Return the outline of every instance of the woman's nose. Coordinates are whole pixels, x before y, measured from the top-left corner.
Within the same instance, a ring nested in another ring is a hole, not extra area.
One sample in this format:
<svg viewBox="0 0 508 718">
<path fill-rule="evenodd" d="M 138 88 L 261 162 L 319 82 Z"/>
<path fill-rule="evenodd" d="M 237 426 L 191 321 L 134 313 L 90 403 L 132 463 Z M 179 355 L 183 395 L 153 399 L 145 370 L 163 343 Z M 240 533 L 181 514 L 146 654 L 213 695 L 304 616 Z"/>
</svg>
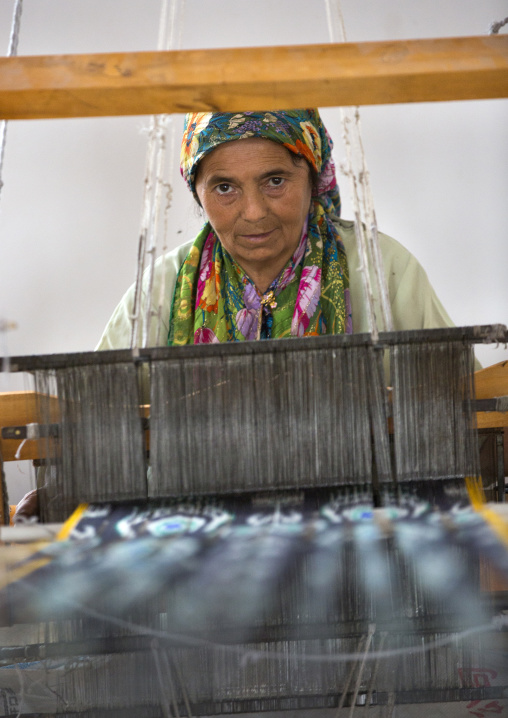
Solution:
<svg viewBox="0 0 508 718">
<path fill-rule="evenodd" d="M 258 190 L 250 190 L 244 193 L 242 212 L 244 219 L 250 222 L 256 222 L 262 219 L 266 216 L 267 210 L 265 199 L 262 192 Z"/>
</svg>

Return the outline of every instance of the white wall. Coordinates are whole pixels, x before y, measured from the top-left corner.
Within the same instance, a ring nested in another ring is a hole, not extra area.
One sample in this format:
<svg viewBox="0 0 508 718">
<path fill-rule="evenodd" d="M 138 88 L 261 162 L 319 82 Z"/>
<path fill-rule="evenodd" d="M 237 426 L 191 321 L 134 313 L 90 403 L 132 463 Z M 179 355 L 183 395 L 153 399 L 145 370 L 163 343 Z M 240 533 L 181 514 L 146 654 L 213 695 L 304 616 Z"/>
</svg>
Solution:
<svg viewBox="0 0 508 718">
<path fill-rule="evenodd" d="M 0 337 L 0 353 L 24 354 L 89 350 L 94 347 L 112 310 L 134 276 L 141 206 L 148 117 L 23 121 L 9 123 L 0 206 L 1 275 L 0 284 L 0 318 L 18 323 L 18 329 Z M 421 261 L 456 324 L 508 323 L 508 100 L 366 107 L 362 109 L 364 137 L 380 228 L 403 242 Z M 19 54 L 48 54 L 156 49 L 160 0 L 24 0 Z M 181 41 L 182 48 L 328 42 L 325 5 L 321 0 L 220 0 L 185 0 Z M 406 0 L 343 0 L 342 5 L 350 41 L 486 34 L 490 23 L 506 16 L 506 0 L 420 0 L 411 4 Z M 173 175 L 172 245 L 192 235 L 201 223 L 176 167 Z M 13 0 L 2 0 L 0 7 L 0 51 L 7 52 Z M 337 110 L 322 111 L 335 142 L 337 164 L 344 158 Z M 505 348 L 480 347 L 478 354 L 485 366 L 508 357 Z M 341 179 L 345 218 L 351 216 L 346 181 Z M 10 480 L 12 501 L 23 488 L 18 475 Z M 23 387 L 5 376 L 0 390 Z M 177 116 L 174 121 L 179 129 L 183 118 Z"/>
</svg>

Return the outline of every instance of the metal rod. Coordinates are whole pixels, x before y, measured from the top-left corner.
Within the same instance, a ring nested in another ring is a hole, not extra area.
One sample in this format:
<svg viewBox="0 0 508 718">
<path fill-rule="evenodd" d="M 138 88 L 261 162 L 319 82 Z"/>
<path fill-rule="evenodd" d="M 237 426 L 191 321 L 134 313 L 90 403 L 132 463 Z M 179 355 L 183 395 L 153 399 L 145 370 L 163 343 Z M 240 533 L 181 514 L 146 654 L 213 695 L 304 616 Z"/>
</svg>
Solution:
<svg viewBox="0 0 508 718">
<path fill-rule="evenodd" d="M 474 344 L 481 343 L 508 343 L 508 329 L 504 324 L 388 332 L 379 333 L 379 342 L 374 344 L 369 333 L 361 333 L 349 335 L 327 335 L 316 337 L 281 339 L 269 342 L 261 341 L 238 342 L 225 344 L 191 345 L 180 347 L 156 347 L 131 350 L 24 356 L 12 357 L 10 361 L 10 371 L 15 372 L 93 365 L 121 363 L 133 363 L 140 364 L 152 361 L 171 360 L 205 359 L 215 357 L 280 353 L 365 346 L 372 346 L 376 349 L 382 350 L 392 345 L 462 341 Z"/>
</svg>

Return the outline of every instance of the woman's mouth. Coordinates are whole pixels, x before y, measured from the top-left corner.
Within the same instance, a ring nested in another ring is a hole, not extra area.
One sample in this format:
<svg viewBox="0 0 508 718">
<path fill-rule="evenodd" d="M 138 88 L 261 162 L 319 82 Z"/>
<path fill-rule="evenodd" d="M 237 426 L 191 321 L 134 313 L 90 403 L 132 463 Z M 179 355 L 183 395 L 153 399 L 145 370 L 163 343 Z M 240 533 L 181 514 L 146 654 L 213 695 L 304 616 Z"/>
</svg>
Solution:
<svg viewBox="0 0 508 718">
<path fill-rule="evenodd" d="M 269 238 L 273 232 L 273 230 L 269 230 L 271 231 L 261 233 L 249 234 L 243 234 L 242 237 L 248 241 L 261 241 L 265 240 Z"/>
</svg>

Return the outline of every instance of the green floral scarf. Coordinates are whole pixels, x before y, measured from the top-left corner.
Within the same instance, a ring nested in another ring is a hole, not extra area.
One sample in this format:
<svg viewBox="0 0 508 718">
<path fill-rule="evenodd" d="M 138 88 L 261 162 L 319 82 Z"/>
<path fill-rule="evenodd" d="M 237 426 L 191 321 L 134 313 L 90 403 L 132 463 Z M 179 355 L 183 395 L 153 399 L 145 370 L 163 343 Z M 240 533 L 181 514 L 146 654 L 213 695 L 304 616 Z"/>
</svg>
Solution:
<svg viewBox="0 0 508 718">
<path fill-rule="evenodd" d="M 340 211 L 340 203 L 331 151 L 332 143 L 316 109 L 283 112 L 230 114 L 226 113 L 196 113 L 187 116 L 182 148 L 181 166 L 183 175 L 193 193 L 197 165 L 201 158 L 223 142 L 258 136 L 281 143 L 295 154 L 305 157 L 318 174 L 318 187 L 296 251 L 282 271 L 264 294 L 260 293 L 242 269 L 222 246 L 211 225 L 207 223 L 197 237 L 179 272 L 174 295 L 168 341 L 170 345 L 222 342 L 323 334 L 352 333 L 352 325 L 347 261 L 344 249 L 333 220 Z"/>
</svg>

